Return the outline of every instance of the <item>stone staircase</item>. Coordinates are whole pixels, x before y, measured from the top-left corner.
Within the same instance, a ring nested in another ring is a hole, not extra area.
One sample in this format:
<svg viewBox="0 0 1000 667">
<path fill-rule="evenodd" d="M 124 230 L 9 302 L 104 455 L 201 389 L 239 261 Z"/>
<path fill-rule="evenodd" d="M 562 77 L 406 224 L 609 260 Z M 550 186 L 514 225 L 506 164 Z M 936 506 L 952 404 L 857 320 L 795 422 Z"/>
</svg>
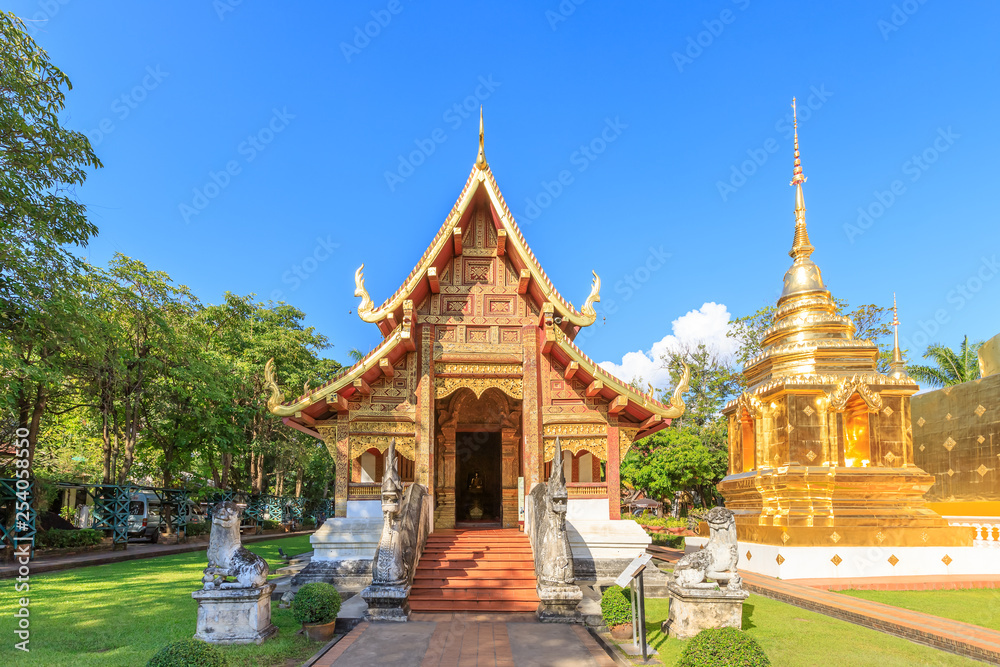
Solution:
<svg viewBox="0 0 1000 667">
<path fill-rule="evenodd" d="M 534 612 L 539 604 L 532 552 L 528 537 L 514 529 L 491 529 L 487 530 L 439 530 L 429 535 L 423 554 L 417 566 L 409 598 L 411 611 L 424 612 L 488 612 L 493 613 Z"/>
</svg>

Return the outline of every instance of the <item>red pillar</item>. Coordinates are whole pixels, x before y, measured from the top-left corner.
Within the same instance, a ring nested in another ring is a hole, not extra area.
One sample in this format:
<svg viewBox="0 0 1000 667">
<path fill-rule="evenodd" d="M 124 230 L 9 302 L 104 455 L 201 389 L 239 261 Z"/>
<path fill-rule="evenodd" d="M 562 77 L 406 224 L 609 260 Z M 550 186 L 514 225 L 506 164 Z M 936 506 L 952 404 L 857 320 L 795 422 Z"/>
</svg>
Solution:
<svg viewBox="0 0 1000 667">
<path fill-rule="evenodd" d="M 609 421 L 607 447 L 606 479 L 609 507 L 609 514 L 611 519 L 620 519 L 620 502 L 621 498 L 620 487 L 619 426 L 618 428 L 617 416 Z"/>
</svg>

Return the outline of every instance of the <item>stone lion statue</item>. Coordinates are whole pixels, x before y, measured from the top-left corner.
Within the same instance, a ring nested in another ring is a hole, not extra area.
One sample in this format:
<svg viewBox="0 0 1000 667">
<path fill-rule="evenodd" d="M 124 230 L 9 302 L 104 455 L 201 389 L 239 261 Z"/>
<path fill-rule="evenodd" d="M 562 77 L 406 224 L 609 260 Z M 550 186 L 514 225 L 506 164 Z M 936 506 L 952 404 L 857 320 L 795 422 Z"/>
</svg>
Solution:
<svg viewBox="0 0 1000 667">
<path fill-rule="evenodd" d="M 267 584 L 268 565 L 265 560 L 243 547 L 241 543 L 240 528 L 241 509 L 235 503 L 227 501 L 218 503 L 213 510 L 211 531 L 208 552 L 208 567 L 204 569 L 203 583 L 205 589 L 250 588 L 259 588 Z"/>
<path fill-rule="evenodd" d="M 682 588 L 717 588 L 719 584 L 726 584 L 730 590 L 741 590 L 741 579 L 737 572 L 738 554 L 737 535 L 733 512 L 723 507 L 715 507 L 708 512 L 707 521 L 711 531 L 709 541 L 702 550 L 684 556 L 677 563 L 674 569 L 674 582 Z M 709 583 L 706 579 L 711 579 L 718 583 Z"/>
</svg>

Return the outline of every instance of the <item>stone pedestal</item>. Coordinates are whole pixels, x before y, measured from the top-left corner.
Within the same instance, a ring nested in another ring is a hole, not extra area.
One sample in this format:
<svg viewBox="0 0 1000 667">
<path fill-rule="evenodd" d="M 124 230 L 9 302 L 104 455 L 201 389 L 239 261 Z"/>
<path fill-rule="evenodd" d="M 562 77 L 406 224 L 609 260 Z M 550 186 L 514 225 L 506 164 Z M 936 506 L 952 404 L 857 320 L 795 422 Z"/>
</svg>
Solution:
<svg viewBox="0 0 1000 667">
<path fill-rule="evenodd" d="M 537 618 L 542 622 L 565 623 L 573 623 L 580 622 L 582 618 L 578 606 L 583 598 L 582 590 L 577 586 L 547 586 L 539 585 L 536 589 L 540 602 L 536 612 Z"/>
<path fill-rule="evenodd" d="M 313 557 L 307 566 L 292 578 L 291 589 L 296 590 L 306 583 L 321 582 L 330 583 L 342 594 L 357 593 L 371 581 L 372 562 L 379 540 L 383 523 L 379 502 L 367 503 L 353 501 L 348 503 L 351 513 L 372 515 L 328 519 L 310 538 L 314 551 Z"/>
<path fill-rule="evenodd" d="M 662 625 L 662 631 L 672 637 L 683 639 L 692 638 L 705 629 L 731 627 L 742 630 L 742 604 L 749 594 L 746 590 L 731 590 L 724 588 L 682 588 L 671 582 L 668 586 L 670 601 L 668 618 Z"/>
<path fill-rule="evenodd" d="M 260 643 L 277 634 L 278 628 L 271 623 L 271 594 L 275 587 L 274 583 L 269 583 L 259 588 L 201 589 L 193 592 L 192 597 L 198 601 L 197 628 L 195 638 L 213 644 L 239 644 Z"/>
<path fill-rule="evenodd" d="M 390 586 L 370 585 L 362 591 L 360 595 L 364 599 L 368 606 L 363 618 L 367 621 L 387 621 L 402 622 L 409 621 L 410 607 L 408 600 L 410 586 Z"/>
</svg>

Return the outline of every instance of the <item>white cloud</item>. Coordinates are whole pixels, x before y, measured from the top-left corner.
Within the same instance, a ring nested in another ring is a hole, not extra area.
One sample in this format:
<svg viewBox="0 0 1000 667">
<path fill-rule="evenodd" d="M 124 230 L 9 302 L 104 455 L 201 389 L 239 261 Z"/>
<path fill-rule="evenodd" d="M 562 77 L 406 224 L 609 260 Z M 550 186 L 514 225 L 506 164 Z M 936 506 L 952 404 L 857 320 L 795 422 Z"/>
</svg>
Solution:
<svg viewBox="0 0 1000 667">
<path fill-rule="evenodd" d="M 723 357 L 731 357 L 737 350 L 736 340 L 726 336 L 729 327 L 730 313 L 725 305 L 707 301 L 700 309 L 691 311 L 671 322 L 672 333 L 666 335 L 647 351 L 640 350 L 626 353 L 619 364 L 607 360 L 598 365 L 628 383 L 640 377 L 643 388 L 649 382 L 656 388 L 667 388 L 670 384 L 670 376 L 661 358 L 670 351 L 695 348 L 700 342 Z"/>
</svg>

